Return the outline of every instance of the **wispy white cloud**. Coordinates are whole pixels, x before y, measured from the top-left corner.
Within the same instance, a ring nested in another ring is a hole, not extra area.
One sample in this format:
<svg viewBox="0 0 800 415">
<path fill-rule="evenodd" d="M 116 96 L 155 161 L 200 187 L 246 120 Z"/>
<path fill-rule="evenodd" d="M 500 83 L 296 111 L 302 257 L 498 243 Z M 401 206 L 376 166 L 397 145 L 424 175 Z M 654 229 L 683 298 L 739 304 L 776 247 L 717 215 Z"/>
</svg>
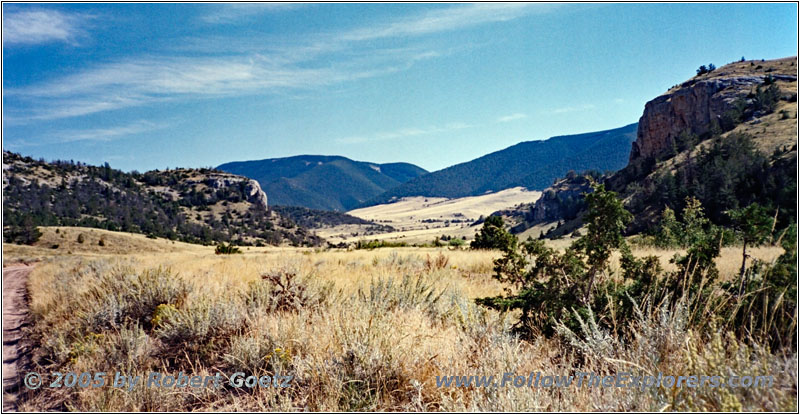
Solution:
<svg viewBox="0 0 800 415">
<path fill-rule="evenodd" d="M 94 17 L 84 14 L 67 13 L 55 10 L 42 8 L 30 10 L 11 10 L 3 13 L 2 32 L 4 46 L 41 44 L 54 42 L 75 43 L 77 39 L 85 35 L 85 25 Z"/>
<path fill-rule="evenodd" d="M 352 136 L 335 139 L 335 141 L 342 144 L 355 144 L 368 142 L 392 140 L 415 137 L 419 136 L 450 132 L 470 128 L 474 126 L 461 122 L 457 122 L 439 126 L 434 126 L 423 128 L 406 128 L 388 132 L 381 132 L 369 135 Z"/>
<path fill-rule="evenodd" d="M 54 138 L 53 142 L 60 143 L 66 143 L 80 141 L 90 141 L 107 142 L 127 136 L 149 132 L 167 128 L 172 124 L 170 123 L 156 123 L 145 120 L 140 120 L 128 124 L 117 126 L 79 130 L 68 130 L 51 134 Z"/>
<path fill-rule="evenodd" d="M 146 120 L 138 120 L 126 124 L 106 127 L 102 127 L 86 129 L 71 129 L 50 131 L 45 133 L 40 139 L 33 140 L 15 139 L 11 139 L 3 144 L 10 144 L 12 148 L 38 147 L 59 144 L 78 142 L 108 142 L 120 139 L 124 137 L 156 131 L 168 128 L 177 124 L 176 120 L 170 120 L 162 122 L 154 122 Z"/>
<path fill-rule="evenodd" d="M 382 25 L 357 29 L 343 34 L 338 38 L 348 41 L 362 41 L 393 37 L 414 36 L 454 30 L 487 23 L 509 21 L 532 13 L 547 13 L 561 6 L 554 4 L 509 3 L 497 4 L 479 3 L 481 4 L 461 5 L 433 10 L 421 15 L 408 18 Z"/>
<path fill-rule="evenodd" d="M 527 115 L 523 113 L 516 113 L 508 115 L 499 117 L 496 122 L 504 123 L 513 121 L 525 118 L 527 118 Z"/>
<path fill-rule="evenodd" d="M 575 112 L 586 111 L 594 109 L 596 105 L 590 104 L 584 104 L 586 105 L 562 107 L 555 109 L 549 112 L 551 114 L 561 114 Z"/>
<path fill-rule="evenodd" d="M 214 4 L 202 5 L 209 10 L 207 14 L 202 15 L 199 19 L 203 22 L 213 24 L 232 24 L 247 20 L 267 13 L 294 9 L 305 6 L 303 4 L 293 3 L 245 3 L 243 4 L 230 3 L 226 4 Z"/>
<path fill-rule="evenodd" d="M 378 77 L 407 70 L 420 60 L 433 59 L 452 52 L 410 45 L 407 37 L 463 28 L 486 23 L 507 21 L 533 13 L 549 12 L 559 5 L 516 4 L 488 4 L 456 5 L 440 8 L 410 17 L 337 33 L 324 33 L 302 40 L 282 43 L 251 41 L 228 42 L 223 37 L 206 42 L 200 37 L 191 41 L 190 52 L 174 49 L 144 56 L 129 57 L 98 64 L 47 82 L 20 88 L 4 90 L 8 110 L 6 122 L 18 123 L 73 117 L 167 101 L 193 100 L 211 97 L 253 95 L 323 87 L 366 78 Z M 261 13 L 270 8 L 263 5 L 244 5 L 245 7 L 223 7 L 210 21 Z M 392 47 L 365 46 L 360 42 L 391 37 L 399 39 Z"/>
<path fill-rule="evenodd" d="M 395 53 L 362 62 L 358 59 L 316 67 L 306 67 L 275 62 L 265 55 L 198 57 L 155 57 L 132 59 L 105 64 L 48 82 L 29 87 L 4 89 L 4 96 L 25 103 L 30 110 L 25 115 L 16 111 L 8 114 L 8 121 L 18 122 L 55 119 L 93 114 L 99 112 L 173 100 L 260 94 L 285 89 L 311 88 L 378 76 L 408 69 L 417 61 L 434 57 L 436 53 L 420 53 L 407 50 L 400 50 Z"/>
</svg>

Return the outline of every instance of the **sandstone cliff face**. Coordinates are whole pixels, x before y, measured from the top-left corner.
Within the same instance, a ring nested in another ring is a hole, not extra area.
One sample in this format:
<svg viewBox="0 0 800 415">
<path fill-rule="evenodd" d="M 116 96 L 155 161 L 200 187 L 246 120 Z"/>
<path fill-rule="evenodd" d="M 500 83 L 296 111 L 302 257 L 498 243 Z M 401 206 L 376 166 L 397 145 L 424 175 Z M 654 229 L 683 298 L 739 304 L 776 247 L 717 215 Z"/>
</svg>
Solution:
<svg viewBox="0 0 800 415">
<path fill-rule="evenodd" d="M 636 141 L 633 143 L 629 162 L 644 158 L 656 157 L 671 148 L 673 141 L 685 130 L 700 135 L 709 131 L 713 120 L 718 120 L 724 113 L 732 108 L 736 98 L 745 98 L 752 89 L 763 83 L 767 75 L 745 75 L 689 81 L 647 103 L 643 114 L 639 121 Z M 797 77 L 788 75 L 774 74 L 771 76 L 777 80 L 794 81 Z"/>
</svg>

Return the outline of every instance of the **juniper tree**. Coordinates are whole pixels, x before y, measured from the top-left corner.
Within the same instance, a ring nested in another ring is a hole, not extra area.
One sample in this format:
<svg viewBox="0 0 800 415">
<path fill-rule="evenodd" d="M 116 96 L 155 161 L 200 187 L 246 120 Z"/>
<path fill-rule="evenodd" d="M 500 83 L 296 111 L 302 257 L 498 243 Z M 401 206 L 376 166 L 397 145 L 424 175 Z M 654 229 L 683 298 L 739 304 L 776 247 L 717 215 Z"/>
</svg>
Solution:
<svg viewBox="0 0 800 415">
<path fill-rule="evenodd" d="M 513 250 L 517 243 L 517 238 L 504 229 L 504 220 L 499 216 L 489 216 L 485 221 L 482 229 L 470 246 L 474 249 L 498 249 L 504 251 Z"/>
<path fill-rule="evenodd" d="M 728 211 L 728 214 L 731 218 L 735 229 L 742 239 L 743 243 L 742 252 L 742 263 L 740 271 L 740 282 L 739 295 L 741 295 L 745 284 L 745 280 L 746 261 L 747 255 L 746 250 L 748 245 L 754 246 L 765 241 L 770 234 L 771 226 L 773 221 L 767 209 L 755 203 L 754 203 L 742 209 Z"/>
<path fill-rule="evenodd" d="M 593 192 L 586 195 L 587 213 L 584 219 L 587 225 L 587 234 L 583 236 L 574 245 L 586 255 L 589 268 L 587 275 L 589 282 L 584 295 L 584 301 L 588 302 L 595 283 L 596 275 L 603 270 L 607 265 L 613 249 L 620 249 L 625 243 L 622 233 L 633 217 L 623 206 L 615 192 L 606 190 L 604 184 L 593 184 Z"/>
</svg>

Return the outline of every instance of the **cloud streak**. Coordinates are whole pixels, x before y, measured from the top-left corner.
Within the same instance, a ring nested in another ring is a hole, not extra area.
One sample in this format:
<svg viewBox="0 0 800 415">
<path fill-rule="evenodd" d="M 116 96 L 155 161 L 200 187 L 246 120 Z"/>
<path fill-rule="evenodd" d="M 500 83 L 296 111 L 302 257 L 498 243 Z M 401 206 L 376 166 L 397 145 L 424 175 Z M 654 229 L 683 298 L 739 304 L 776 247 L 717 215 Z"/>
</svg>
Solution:
<svg viewBox="0 0 800 415">
<path fill-rule="evenodd" d="M 108 142 L 120 139 L 124 137 L 156 131 L 168 128 L 176 123 L 172 121 L 166 122 L 153 122 L 146 120 L 138 120 L 122 125 L 85 129 L 74 129 L 48 132 L 45 139 L 32 141 L 24 140 L 14 140 L 8 143 L 15 147 L 32 147 L 79 142 Z"/>
<path fill-rule="evenodd" d="M 98 128 L 82 130 L 69 130 L 54 134 L 57 143 L 66 143 L 80 141 L 85 141 L 108 142 L 122 137 L 160 130 L 171 126 L 167 123 L 156 123 L 145 120 L 140 120 L 125 125 L 102 128 Z"/>
<path fill-rule="evenodd" d="M 523 113 L 516 113 L 512 114 L 500 117 L 496 120 L 498 121 L 496 122 L 503 123 L 509 122 L 521 119 L 527 118 L 527 115 Z"/>
<path fill-rule="evenodd" d="M 100 65 L 47 83 L 19 89 L 6 88 L 3 96 L 16 100 L 33 109 L 24 114 L 10 113 L 9 120 L 13 122 L 56 119 L 86 115 L 112 110 L 169 101 L 251 95 L 273 92 L 283 89 L 306 89 L 379 76 L 408 69 L 417 61 L 436 57 L 436 53 L 400 50 L 364 61 L 358 59 L 317 67 L 303 67 L 274 61 L 268 57 L 257 54 L 238 56 L 194 57 L 155 57 L 132 59 Z"/>
<path fill-rule="evenodd" d="M 327 33 L 311 39 L 282 45 L 249 39 L 245 43 L 228 42 L 223 38 L 214 39 L 212 47 L 201 38 L 190 40 L 191 52 L 176 50 L 143 56 L 129 57 L 98 64 L 46 82 L 16 89 L 5 88 L 4 96 L 10 109 L 7 121 L 22 123 L 82 116 L 125 108 L 166 102 L 275 93 L 283 90 L 319 88 L 408 70 L 418 61 L 443 56 L 439 51 L 402 44 L 388 48 L 362 44 L 368 41 L 390 38 L 407 43 L 407 37 L 455 30 L 481 24 L 511 20 L 533 13 L 549 12 L 559 5 L 525 4 L 476 4 L 444 7 L 409 17 L 338 33 Z M 206 16 L 209 23 L 231 21 L 275 9 L 264 5 L 218 5 L 224 7 L 211 17 Z M 60 23 L 62 28 L 49 35 L 42 34 L 39 39 L 70 39 L 79 32 L 79 28 Z M 51 19 L 61 22 L 72 21 L 62 13 L 47 11 Z M 14 24 L 12 42 L 20 38 L 19 22 Z M 39 10 L 16 13 L 38 14 Z"/>
<path fill-rule="evenodd" d="M 341 144 L 357 144 L 369 142 L 393 140 L 401 139 L 434 134 L 451 132 L 468 128 L 472 128 L 473 126 L 465 123 L 457 122 L 448 124 L 441 126 L 435 126 L 424 128 L 406 128 L 388 132 L 381 132 L 370 135 L 351 136 L 337 139 L 335 141 Z"/>
<path fill-rule="evenodd" d="M 584 104 L 586 105 L 564 107 L 555 109 L 549 112 L 551 114 L 562 114 L 576 112 L 586 111 L 594 109 L 596 105 L 590 104 Z"/>
<path fill-rule="evenodd" d="M 430 11 L 421 15 L 378 26 L 358 29 L 341 35 L 340 39 L 347 41 L 365 41 L 393 37 L 416 36 L 465 28 L 481 24 L 508 21 L 533 13 L 546 13 L 556 9 L 560 5 L 548 4 L 508 3 L 502 4 L 483 4 L 476 4 L 450 7 Z"/>
<path fill-rule="evenodd" d="M 70 14 L 48 9 L 35 9 L 33 10 L 14 10 L 3 13 L 3 26 L 2 30 L 4 46 L 25 45 L 43 44 L 56 42 L 65 43 L 75 43 L 78 38 L 85 35 L 84 25 L 94 17 L 88 15 L 80 14 Z"/>
<path fill-rule="evenodd" d="M 275 3 L 241 4 L 229 3 L 227 4 L 222 4 L 204 5 L 204 7 L 213 8 L 210 12 L 200 17 L 200 21 L 210 24 L 234 24 L 254 18 L 264 14 L 273 12 L 296 9 L 304 6 L 303 4 L 289 3 Z"/>
</svg>

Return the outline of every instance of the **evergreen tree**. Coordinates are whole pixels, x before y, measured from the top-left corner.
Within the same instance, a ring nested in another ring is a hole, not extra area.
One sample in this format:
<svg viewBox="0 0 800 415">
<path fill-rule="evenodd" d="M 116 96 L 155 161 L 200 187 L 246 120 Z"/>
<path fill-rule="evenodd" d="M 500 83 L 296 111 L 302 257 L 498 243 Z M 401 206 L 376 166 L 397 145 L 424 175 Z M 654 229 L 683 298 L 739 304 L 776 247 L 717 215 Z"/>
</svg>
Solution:
<svg viewBox="0 0 800 415">
<path fill-rule="evenodd" d="M 483 227 L 471 244 L 470 247 L 474 249 L 498 249 L 504 251 L 512 250 L 517 245 L 517 238 L 505 229 L 502 217 L 498 216 L 489 216 L 485 221 Z"/>
<path fill-rule="evenodd" d="M 742 264 L 740 270 L 740 282 L 739 295 L 742 295 L 744 286 L 746 285 L 745 278 L 746 262 L 747 254 L 746 250 L 748 245 L 752 247 L 765 241 L 769 236 L 771 232 L 773 221 L 766 208 L 754 203 L 745 208 L 736 210 L 731 210 L 728 213 L 732 220 L 735 229 L 740 236 L 743 242 L 742 253 Z"/>
</svg>

